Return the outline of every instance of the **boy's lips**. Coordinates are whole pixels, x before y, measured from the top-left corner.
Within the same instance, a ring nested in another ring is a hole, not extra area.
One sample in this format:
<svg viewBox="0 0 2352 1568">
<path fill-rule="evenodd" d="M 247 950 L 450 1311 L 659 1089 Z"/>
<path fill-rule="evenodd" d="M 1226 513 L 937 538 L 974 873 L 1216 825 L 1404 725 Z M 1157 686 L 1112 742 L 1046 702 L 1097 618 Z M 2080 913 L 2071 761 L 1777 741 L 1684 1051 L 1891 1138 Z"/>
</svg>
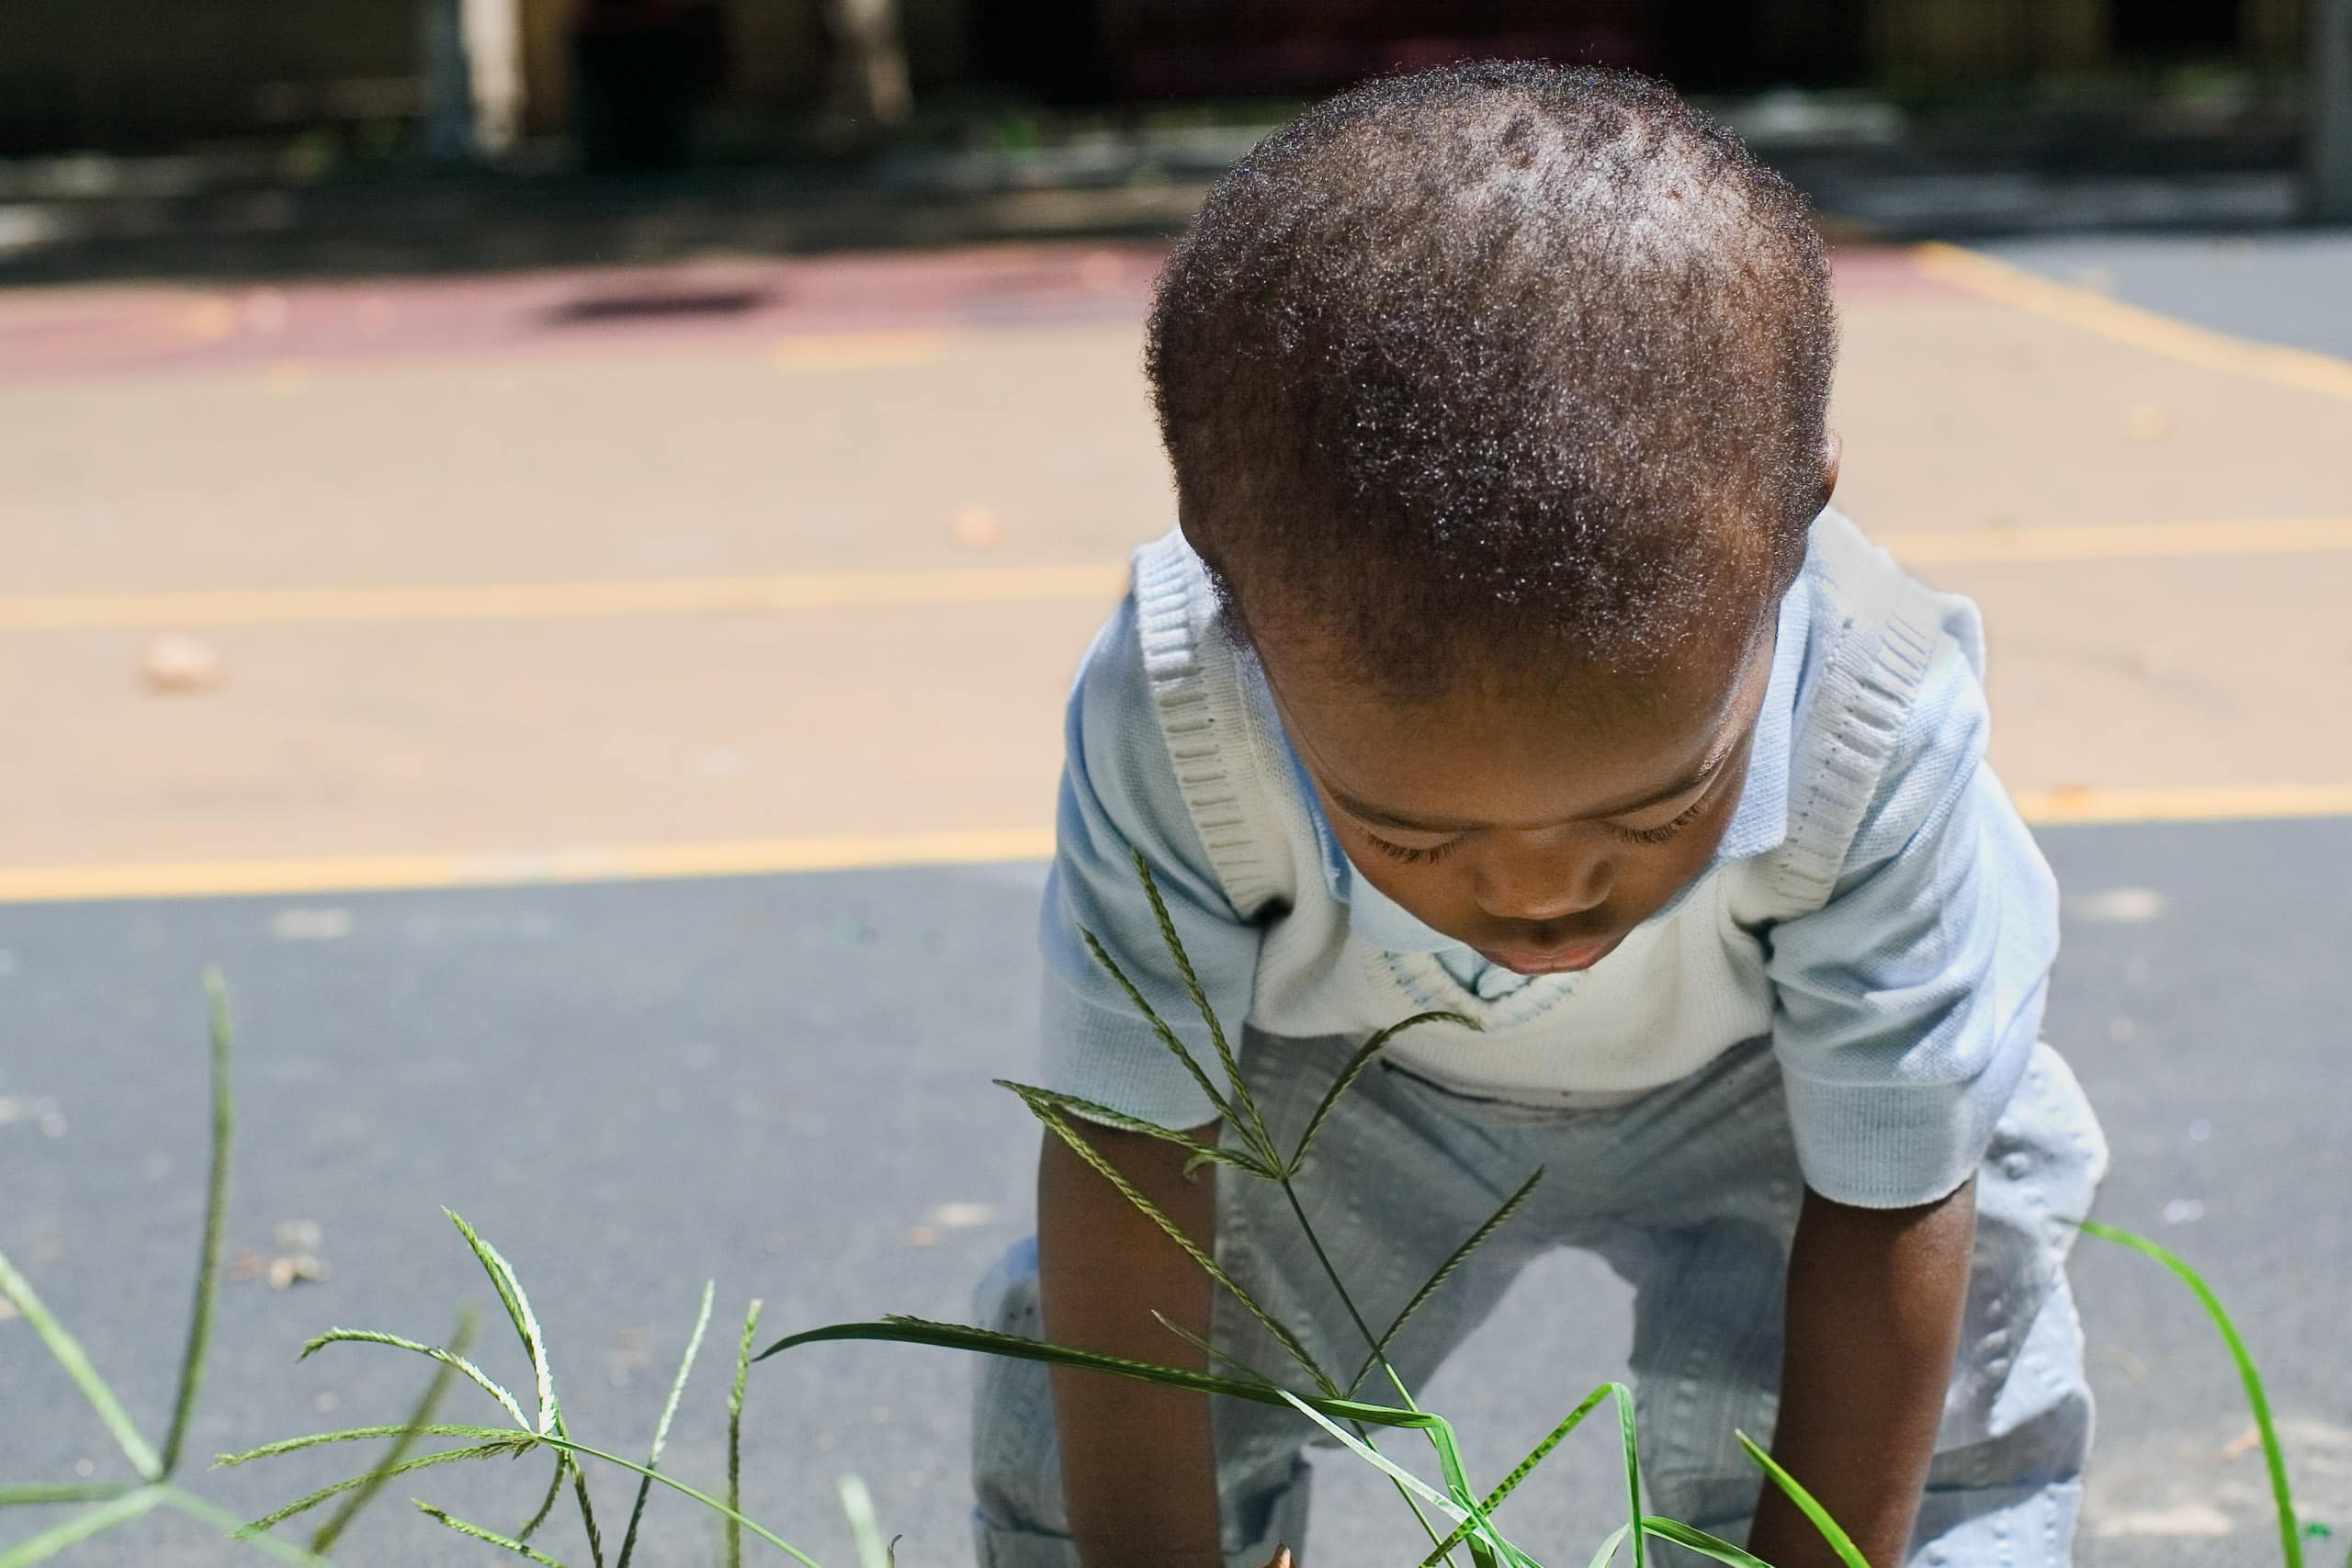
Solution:
<svg viewBox="0 0 2352 1568">
<path fill-rule="evenodd" d="M 1537 949 L 1480 949 L 1482 956 L 1517 974 L 1532 975 L 1582 971 L 1596 964 L 1617 945 L 1621 938 L 1607 937 Z"/>
</svg>

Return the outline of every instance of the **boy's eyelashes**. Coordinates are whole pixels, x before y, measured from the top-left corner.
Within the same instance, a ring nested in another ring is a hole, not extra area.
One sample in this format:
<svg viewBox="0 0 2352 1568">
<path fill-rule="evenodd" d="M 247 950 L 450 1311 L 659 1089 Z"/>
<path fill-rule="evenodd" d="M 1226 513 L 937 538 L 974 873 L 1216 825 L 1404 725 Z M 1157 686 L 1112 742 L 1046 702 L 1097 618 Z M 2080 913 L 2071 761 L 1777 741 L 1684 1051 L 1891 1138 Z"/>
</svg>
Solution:
<svg viewBox="0 0 2352 1568">
<path fill-rule="evenodd" d="M 1713 790 L 1705 790 L 1668 822 L 1645 829 L 1634 829 L 1607 823 L 1612 833 L 1629 841 L 1647 845 L 1662 843 L 1673 838 L 1702 815 L 1713 795 Z"/>
<path fill-rule="evenodd" d="M 1430 847 L 1410 847 L 1397 844 L 1367 829 L 1358 829 L 1368 842 L 1382 853 L 1401 863 L 1412 864 L 1432 863 L 1449 854 L 1462 842 L 1462 835 Z"/>
<path fill-rule="evenodd" d="M 1703 813 L 1713 793 L 1712 789 L 1704 789 L 1668 822 L 1638 829 L 1605 821 L 1600 824 L 1612 836 L 1628 842 L 1647 846 L 1665 843 L 1698 819 Z M 1399 844 L 1359 824 L 1358 830 L 1375 850 L 1403 864 L 1430 864 L 1442 859 L 1459 846 L 1468 835 L 1463 833 L 1429 846 L 1409 846 Z"/>
</svg>

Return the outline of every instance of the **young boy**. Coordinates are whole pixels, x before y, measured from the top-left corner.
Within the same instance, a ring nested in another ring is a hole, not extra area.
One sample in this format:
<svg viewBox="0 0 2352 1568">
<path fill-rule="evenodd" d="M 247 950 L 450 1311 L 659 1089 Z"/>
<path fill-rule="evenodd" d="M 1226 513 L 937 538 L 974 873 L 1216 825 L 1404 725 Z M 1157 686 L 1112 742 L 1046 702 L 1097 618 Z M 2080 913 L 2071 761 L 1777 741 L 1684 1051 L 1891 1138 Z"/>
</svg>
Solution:
<svg viewBox="0 0 2352 1568">
<path fill-rule="evenodd" d="M 2068 1069 L 2037 1037 L 2057 930 L 2052 879 L 1989 769 L 1974 609 L 1917 586 L 1828 506 L 1839 448 L 1824 423 L 1835 349 L 1827 267 L 1800 197 L 1660 85 L 1614 72 L 1483 63 L 1373 83 L 1311 111 L 1220 181 L 1159 280 L 1147 359 L 1177 488 L 1180 531 L 1137 552 L 1134 589 L 1090 650 L 1070 701 L 1057 859 L 1045 908 L 1046 1084 L 1157 1125 L 1218 1136 L 1207 1101 L 1083 946 L 1089 931 L 1196 1051 L 1207 1045 L 1132 868 L 1142 853 L 1218 1015 L 1238 1025 L 1252 1095 L 1285 1147 L 1358 1043 L 1426 1009 L 1470 1017 L 1402 1034 L 1342 1101 L 1298 1181 L 1307 1212 L 1369 1321 L 1381 1324 L 1539 1166 L 1537 1194 L 1405 1329 L 1390 1354 L 1409 1388 L 1475 1326 L 1526 1259 L 1557 1245 L 1596 1251 L 1632 1284 L 1648 1505 L 1796 1568 L 1835 1561 L 1734 1443 L 1748 1428 L 1843 1522 L 1874 1565 L 2066 1563 L 2091 1414 L 2063 1258 L 2106 1162 L 2100 1134 Z M 977 1534 L 987 1568 L 1257 1565 L 1304 1539 L 1308 1427 L 1292 1411 L 992 1360 L 977 1403 Z M 1282 1350 L 1102 1179 L 1049 1136 L 1040 1163 L 1038 1233 L 983 1287 L 982 1323 L 1148 1360 L 1204 1363 L 1152 1311 L 1278 1374 Z M 1126 1130 L 1084 1125 L 1093 1145 L 1333 1366 L 1353 1370 L 1366 1348 L 1274 1187 L 1222 1168 L 1188 1180 L 1182 1148 Z"/>
</svg>

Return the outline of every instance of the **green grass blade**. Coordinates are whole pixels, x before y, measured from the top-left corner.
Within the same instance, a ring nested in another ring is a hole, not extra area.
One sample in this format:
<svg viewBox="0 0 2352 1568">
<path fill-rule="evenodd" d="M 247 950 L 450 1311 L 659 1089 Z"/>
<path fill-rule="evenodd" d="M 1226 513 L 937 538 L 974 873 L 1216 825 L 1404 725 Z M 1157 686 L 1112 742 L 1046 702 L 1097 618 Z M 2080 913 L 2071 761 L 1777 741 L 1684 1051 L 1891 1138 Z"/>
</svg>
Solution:
<svg viewBox="0 0 2352 1568">
<path fill-rule="evenodd" d="M 752 1348 L 763 1305 L 759 1298 L 750 1302 L 739 1345 L 739 1352 L 729 1405 L 728 1467 L 727 1506 L 730 1513 L 726 1529 L 726 1568 L 741 1568 L 741 1530 L 739 1523 L 741 1413 L 752 1355 Z"/>
<path fill-rule="evenodd" d="M 827 1342 L 870 1341 L 917 1344 L 1108 1372 L 1168 1387 L 1231 1396 L 1276 1406 L 1296 1397 L 1267 1380 L 1247 1381 L 1081 1350 L 982 1328 L 896 1316 L 882 1321 L 832 1325 L 785 1337 L 761 1352 L 756 1360 L 806 1345 Z M 1421 1428 L 1439 1425 L 1439 1418 L 1419 1412 L 1313 1395 L 1309 1406 L 1332 1416 L 1366 1425 Z"/>
<path fill-rule="evenodd" d="M 1265 1168 L 1254 1154 L 1201 1143 L 1182 1132 L 1162 1127 L 1077 1096 L 1005 1079 L 994 1079 L 993 1083 L 1016 1094 L 1035 1111 L 1042 1105 L 1074 1111 L 1085 1120 L 1103 1123 L 1185 1147 L 1192 1153 L 1193 1162 L 1214 1162 L 1236 1166 L 1265 1179 L 1274 1179 L 1276 1173 Z"/>
<path fill-rule="evenodd" d="M 558 1450 L 548 1487 L 535 1511 L 516 1532 L 516 1539 L 526 1541 L 549 1517 L 561 1495 L 563 1483 L 571 1471 L 570 1461 Z"/>
<path fill-rule="evenodd" d="M 1479 1568 L 1493 1568 L 1492 1558 L 1498 1552 L 1512 1568 L 1538 1568 L 1532 1558 L 1502 1536 L 1492 1521 L 1487 1507 L 1471 1486 L 1460 1456 L 1456 1437 L 1449 1424 L 1441 1419 L 1434 1421 L 1425 1433 L 1438 1454 L 1449 1491 L 1462 1505 L 1473 1528 L 1466 1542 Z"/>
<path fill-rule="evenodd" d="M 1605 1539 L 1589 1562 L 1588 1568 L 1607 1568 L 1630 1533 L 1637 1534 L 1630 1525 L 1619 1527 Z"/>
<path fill-rule="evenodd" d="M 1453 1494 L 1442 1493 L 1333 1421 L 1307 1401 L 1283 1391 L 1283 1401 L 1310 1418 L 1326 1432 L 1384 1473 L 1407 1495 L 1418 1498 L 1464 1526 L 1464 1537 L 1471 1542 L 1475 1558 L 1484 1551 L 1500 1553 L 1516 1566 L 1538 1568 L 1534 1562 L 1500 1536 L 1489 1520 L 1478 1516 L 1478 1504 L 1459 1486 Z M 1420 1423 L 1430 1433 L 1451 1471 L 1459 1467 L 1449 1430 L 1441 1418 L 1424 1416 Z"/>
<path fill-rule="evenodd" d="M 1871 1568 L 1851 1539 L 1815 1498 L 1743 1430 L 1734 1434 L 1746 1452 L 1765 1472 L 1774 1484 L 1796 1506 L 1835 1552 L 1846 1568 Z"/>
<path fill-rule="evenodd" d="M 1594 1390 L 1579 1405 L 1552 1429 L 1487 1498 L 1484 1506 L 1489 1511 L 1498 1507 L 1527 1476 L 1614 1391 L 1617 1384 L 1603 1384 Z M 1432 1568 L 1442 1555 L 1459 1543 L 1466 1531 L 1458 1529 L 1423 1560 L 1422 1568 Z"/>
<path fill-rule="evenodd" d="M 871 1341 L 917 1344 L 1104 1371 L 1161 1385 L 1235 1397 L 1269 1404 L 1283 1404 L 1293 1397 L 1305 1397 L 1309 1406 L 1334 1418 L 1395 1427 L 1421 1428 L 1435 1425 L 1437 1416 L 1361 1402 L 1316 1396 L 1298 1396 L 1263 1384 L 1078 1349 L 978 1327 L 899 1316 L 878 1321 L 837 1324 L 792 1335 L 767 1347 L 754 1360 L 808 1344 L 846 1341 Z"/>
<path fill-rule="evenodd" d="M 565 1568 L 560 1561 L 524 1543 L 453 1517 L 445 1511 L 420 1500 L 413 1500 L 414 1506 L 424 1514 L 459 1534 L 496 1546 L 548 1568 Z"/>
<path fill-rule="evenodd" d="M 411 1426 L 387 1424 L 308 1435 L 281 1440 L 240 1452 L 217 1456 L 211 1468 L 232 1468 L 256 1461 L 330 1444 L 392 1438 L 412 1429 Z M 413 1427 L 420 1435 L 469 1437 L 486 1441 L 509 1441 L 519 1435 L 509 1429 L 462 1424 L 434 1423 Z"/>
<path fill-rule="evenodd" d="M 454 1366 L 446 1361 L 436 1363 L 432 1377 L 411 1415 L 388 1447 L 377 1469 L 311 1536 L 310 1551 L 323 1557 L 360 1511 L 371 1502 L 390 1479 L 392 1470 L 408 1458 L 455 1377 L 459 1375 Z M 461 1356 L 469 1347 L 478 1323 L 469 1308 L 461 1311 L 448 1345 L 452 1356 Z"/>
<path fill-rule="evenodd" d="M 599 1526 L 593 1508 L 584 1473 L 576 1463 L 571 1466 L 574 1496 L 590 1549 L 594 1568 L 605 1568 L 605 1560 Z"/>
<path fill-rule="evenodd" d="M 151 1485 L 139 1488 L 66 1519 L 31 1538 L 0 1552 L 0 1568 L 21 1568 L 48 1560 L 66 1549 L 141 1516 L 164 1501 L 164 1488 Z"/>
<path fill-rule="evenodd" d="M 657 1469 L 677 1407 L 702 1344 L 712 1314 L 716 1280 L 707 1280 L 701 1299 L 697 1319 L 654 1431 L 646 1461 L 648 1470 Z M 616 1568 L 629 1568 L 640 1521 L 653 1483 L 650 1476 L 641 1477 L 616 1560 Z"/>
<path fill-rule="evenodd" d="M 1279 1385 L 1267 1374 L 1216 1347 L 1206 1339 L 1153 1309 L 1151 1315 L 1165 1328 L 1202 1352 L 1209 1363 L 1222 1365 L 1269 1391 L 1280 1393 Z M 1434 1542 L 1438 1536 L 1408 1495 L 1400 1489 L 1400 1495 L 1419 1521 L 1426 1535 Z"/>
<path fill-rule="evenodd" d="M 1639 1568 L 1649 1560 L 1649 1551 L 1642 1543 L 1642 1449 L 1634 1438 L 1633 1425 L 1633 1391 L 1621 1382 L 1611 1382 L 1608 1387 L 1618 1402 L 1618 1441 L 1625 1444 L 1625 1528 L 1633 1531 L 1633 1568 Z"/>
<path fill-rule="evenodd" d="M 1158 1309 L 1150 1309 L 1150 1315 L 1164 1328 L 1204 1354 L 1209 1362 L 1222 1365 L 1239 1376 L 1272 1390 L 1279 1386 L 1273 1379 L 1258 1369 L 1217 1348 L 1205 1338 L 1170 1318 Z"/>
<path fill-rule="evenodd" d="M 404 1461 L 385 1472 L 394 1477 L 445 1464 L 481 1459 L 508 1457 L 525 1450 L 538 1439 L 520 1435 L 497 1441 L 440 1451 Z M 242 1527 L 241 1536 L 257 1535 L 327 1502 L 369 1483 L 378 1472 L 373 1470 L 314 1491 Z"/>
<path fill-rule="evenodd" d="M 1284 1402 L 1304 1414 L 1324 1430 L 1411 1494 L 1457 1521 L 1466 1521 L 1469 1512 L 1461 1501 L 1440 1491 L 1358 1438 L 1304 1399 L 1282 1390 Z"/>
<path fill-rule="evenodd" d="M 560 1434 L 566 1431 L 543 1332 L 515 1270 L 502 1253 L 455 1211 L 445 1210 L 491 1278 L 533 1366 L 537 1403 L 536 1429 L 540 1435 Z M 595 1568 L 604 1568 L 601 1535 L 584 1479 L 566 1460 L 560 1459 L 548 1502 L 521 1531 L 526 1538 L 543 1522 L 569 1469 L 571 1472 L 574 1495 Z"/>
<path fill-rule="evenodd" d="M 26 1279 L 0 1253 L 0 1295 L 5 1295 L 83 1393 L 135 1471 L 144 1479 L 153 1480 L 162 1474 L 161 1461 L 106 1382 L 95 1370 L 81 1344 L 45 1306 Z"/>
<path fill-rule="evenodd" d="M 1683 1523 L 1658 1516 L 1645 1516 L 1641 1522 L 1643 1533 L 1668 1540 L 1700 1553 L 1731 1568 L 1772 1568 L 1771 1564 L 1734 1544 Z"/>
<path fill-rule="evenodd" d="M 1397 1334 L 1472 1255 L 1497 1233 L 1532 1196 L 1544 1175 L 1541 1167 L 1453 1251 L 1415 1293 L 1384 1333 L 1375 1340 L 1366 1359 L 1344 1390 L 1351 1396 L 1374 1370 L 1384 1365 L 1386 1353 Z"/>
<path fill-rule="evenodd" d="M 665 1472 L 660 1472 L 605 1451 L 589 1447 L 561 1436 L 537 1439 L 545 1446 L 556 1448 L 575 1458 L 591 1458 L 651 1479 L 692 1499 L 798 1561 L 807 1568 L 820 1568 L 805 1553 L 741 1513 Z"/>
<path fill-rule="evenodd" d="M 1293 1177 L 1299 1172 L 1321 1128 L 1349 1089 L 1396 1035 L 1419 1025 L 1434 1021 L 1451 1021 L 1476 1031 L 1480 1026 L 1467 1016 L 1449 1011 L 1428 1011 L 1414 1015 L 1374 1034 L 1353 1055 L 1320 1101 L 1306 1124 L 1295 1150 L 1281 1174 Z"/>
<path fill-rule="evenodd" d="M 2078 1223 L 2083 1232 L 2132 1250 L 2163 1265 L 2185 1283 L 2204 1306 L 2237 1367 L 2264 1450 L 2281 1540 L 2283 1560 L 2288 1568 L 2303 1568 L 2300 1522 L 2293 1503 L 2286 1464 L 2262 1381 L 2249 1349 L 2213 1291 L 2198 1272 L 2177 1255 L 2139 1235 L 2087 1219 Z"/>
<path fill-rule="evenodd" d="M 235 1514 L 189 1492 L 173 1486 L 164 1488 L 164 1505 L 221 1530 L 224 1535 L 237 1538 L 241 1543 L 287 1562 L 303 1565 L 307 1568 L 327 1568 L 327 1560 L 292 1544 L 266 1535 L 243 1536 L 243 1525 Z"/>
<path fill-rule="evenodd" d="M 452 1366 L 499 1403 L 525 1434 L 536 1430 L 512 1394 L 470 1361 L 447 1350 L 385 1333 L 335 1327 L 307 1341 L 298 1359 L 304 1359 L 326 1346 L 340 1343 L 377 1344 L 418 1354 Z"/>
<path fill-rule="evenodd" d="M 1226 1094 L 1218 1090 L 1188 1048 L 1149 1004 L 1092 932 L 1082 928 L 1080 934 L 1092 957 L 1114 980 L 1165 1047 L 1175 1055 L 1218 1113 L 1219 1118 L 1229 1122 L 1247 1136 L 1247 1123 L 1237 1115 Z"/>
<path fill-rule="evenodd" d="M 514 1271 L 503 1255 L 455 1211 L 444 1209 L 488 1273 L 528 1357 L 534 1371 L 538 1405 L 536 1429 L 543 1435 L 560 1429 L 560 1412 L 553 1384 L 551 1367 L 543 1334 Z"/>
<path fill-rule="evenodd" d="M 836 1484 L 861 1568 L 891 1568 L 892 1554 L 880 1534 L 871 1496 L 862 1479 L 854 1474 L 843 1474 Z"/>
<path fill-rule="evenodd" d="M 1207 1027 L 1213 1048 L 1229 1084 L 1231 1101 L 1243 1119 L 1236 1125 L 1247 1143 L 1270 1168 L 1281 1165 L 1270 1134 L 1242 1075 L 1236 1055 L 1201 984 L 1170 916 L 1151 869 L 1140 850 L 1130 850 L 1134 863 L 1155 919 L 1163 943 L 1173 960 L 1188 995 Z"/>
<path fill-rule="evenodd" d="M 198 1272 L 173 1410 L 161 1454 L 158 1478 L 166 1477 L 175 1470 L 206 1369 L 212 1312 L 223 1247 L 234 1116 L 231 1077 L 232 1032 L 225 984 L 219 971 L 208 969 L 204 976 L 209 1015 L 210 1131 L 206 1202 Z"/>
<path fill-rule="evenodd" d="M 140 1483 L 35 1483 L 0 1487 L 0 1507 L 21 1506 L 107 1501 L 138 1489 Z"/>
<path fill-rule="evenodd" d="M 1042 1122 L 1080 1158 L 1118 1190 L 1129 1203 L 1144 1214 L 1261 1324 L 1325 1392 L 1335 1393 L 1339 1391 L 1293 1332 L 1264 1309 L 1247 1290 L 1217 1263 L 1212 1255 L 1163 1213 L 1119 1169 L 1053 1111 L 1032 1106 Z"/>
<path fill-rule="evenodd" d="M 1643 1517 L 1640 1462 L 1636 1430 L 1634 1396 L 1631 1389 L 1622 1383 L 1613 1382 L 1608 1386 L 1615 1400 L 1619 1415 L 1623 1466 L 1629 1499 L 1629 1527 L 1632 1536 L 1634 1568 L 1643 1568 L 1645 1562 L 1645 1536 L 1639 1526 Z"/>
</svg>

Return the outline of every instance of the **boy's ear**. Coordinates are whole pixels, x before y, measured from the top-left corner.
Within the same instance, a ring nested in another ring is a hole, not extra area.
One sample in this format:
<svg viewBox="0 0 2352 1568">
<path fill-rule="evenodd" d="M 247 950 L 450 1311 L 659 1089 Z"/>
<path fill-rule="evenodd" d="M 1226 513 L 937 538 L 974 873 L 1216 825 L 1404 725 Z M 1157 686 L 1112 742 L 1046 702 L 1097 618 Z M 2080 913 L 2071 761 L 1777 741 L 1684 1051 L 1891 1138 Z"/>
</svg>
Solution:
<svg viewBox="0 0 2352 1568">
<path fill-rule="evenodd" d="M 1819 481 L 1809 522 L 1829 504 L 1838 479 L 1842 456 L 1842 439 L 1837 431 L 1826 428 L 1820 452 Z M 1785 593 L 1802 572 L 1808 547 L 1809 529 L 1801 528 L 1789 532 L 1779 543 L 1777 593 Z"/>
</svg>

